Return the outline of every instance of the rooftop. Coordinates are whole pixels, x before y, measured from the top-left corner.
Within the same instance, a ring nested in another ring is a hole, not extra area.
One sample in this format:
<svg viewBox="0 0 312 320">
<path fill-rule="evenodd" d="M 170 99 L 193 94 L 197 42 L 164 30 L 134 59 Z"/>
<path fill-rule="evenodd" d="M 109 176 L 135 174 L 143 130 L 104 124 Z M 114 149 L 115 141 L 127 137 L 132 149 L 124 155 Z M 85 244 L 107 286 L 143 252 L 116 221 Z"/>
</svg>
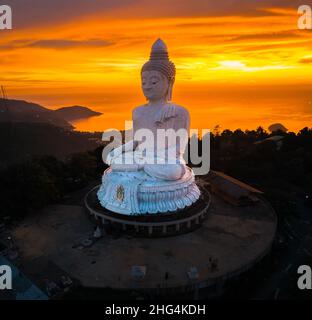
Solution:
<svg viewBox="0 0 312 320">
<path fill-rule="evenodd" d="M 33 259 L 40 257 L 51 261 L 66 272 L 73 278 L 80 280 L 83 286 L 88 287 L 124 289 L 186 288 L 190 285 L 189 270 L 198 270 L 197 280 L 203 287 L 212 285 L 235 274 L 239 274 L 257 262 L 270 248 L 274 237 L 276 226 L 276 217 L 274 211 L 267 202 L 262 199 L 254 206 L 246 207 L 234 207 L 213 194 L 210 211 L 202 226 L 194 232 L 173 237 L 154 239 L 135 238 L 121 234 L 117 235 L 106 235 L 91 246 L 84 248 L 76 245 L 94 232 L 94 227 L 82 206 L 63 205 L 51 206 L 47 208 L 37 216 L 28 218 L 25 222 L 15 229 L 13 236 L 21 251 L 22 260 L 24 265 L 31 266 Z M 133 266 L 144 266 L 146 273 L 143 279 L 137 282 L 133 277 L 132 272 Z"/>
</svg>

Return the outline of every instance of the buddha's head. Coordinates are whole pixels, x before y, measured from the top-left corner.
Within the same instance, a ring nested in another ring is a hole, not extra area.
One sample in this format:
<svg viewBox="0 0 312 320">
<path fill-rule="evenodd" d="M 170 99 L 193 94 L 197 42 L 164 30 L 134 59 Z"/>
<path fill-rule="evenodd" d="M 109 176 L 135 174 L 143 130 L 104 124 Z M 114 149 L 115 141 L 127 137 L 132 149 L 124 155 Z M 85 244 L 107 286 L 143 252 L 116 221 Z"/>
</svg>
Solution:
<svg viewBox="0 0 312 320">
<path fill-rule="evenodd" d="M 174 64 L 169 60 L 168 52 L 166 44 L 160 39 L 159 39 L 153 44 L 149 62 L 145 63 L 141 70 L 142 84 L 142 89 L 145 96 L 149 101 L 153 101 L 163 99 L 170 101 L 172 96 L 172 90 L 175 79 L 175 74 L 176 72 Z"/>
</svg>

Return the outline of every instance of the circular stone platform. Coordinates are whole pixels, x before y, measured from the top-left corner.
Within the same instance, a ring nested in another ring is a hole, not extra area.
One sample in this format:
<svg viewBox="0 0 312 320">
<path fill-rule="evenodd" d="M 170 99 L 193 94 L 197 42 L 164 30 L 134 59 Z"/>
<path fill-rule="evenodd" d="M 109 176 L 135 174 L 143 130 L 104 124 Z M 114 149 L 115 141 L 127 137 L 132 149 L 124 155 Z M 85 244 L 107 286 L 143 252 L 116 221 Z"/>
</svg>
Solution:
<svg viewBox="0 0 312 320">
<path fill-rule="evenodd" d="M 180 234 L 190 232 L 201 226 L 209 211 L 210 202 L 210 196 L 209 192 L 202 188 L 200 198 L 192 205 L 184 209 L 178 210 L 173 213 L 172 212 L 155 214 L 131 215 L 125 215 L 116 213 L 106 209 L 99 202 L 97 195 L 100 186 L 97 186 L 87 194 L 84 201 L 87 211 L 98 221 L 105 225 L 110 225 L 121 230 L 126 233 L 134 236 L 149 237 L 160 237 L 171 236 Z"/>
<path fill-rule="evenodd" d="M 197 289 L 206 288 L 213 292 L 231 278 L 249 269 L 270 250 L 276 230 L 276 215 L 269 203 L 262 198 L 255 205 L 244 207 L 236 207 L 228 204 L 212 193 L 209 213 L 201 226 L 192 232 L 172 237 L 154 239 L 134 237 L 120 233 L 120 235 L 107 234 L 88 248 L 80 249 L 76 245 L 92 234 L 94 230 L 94 225 L 82 206 L 69 206 L 61 205 L 48 207 L 37 215 L 27 218 L 12 234 L 16 244 L 20 249 L 20 253 L 23 265 L 27 265 L 37 274 L 46 274 L 46 270 L 34 269 L 32 262 L 41 260 L 50 261 L 72 277 L 80 281 L 83 286 L 89 288 L 110 288 L 118 290 L 133 290 L 156 294 L 174 294 L 178 296 L 184 292 L 191 292 Z M 145 277 L 139 281 L 134 279 L 131 271 L 133 266 L 145 266 L 146 272 Z M 198 280 L 191 280 L 187 274 L 194 266 L 198 272 Z M 216 267 L 212 268 L 210 260 L 216 261 Z"/>
</svg>

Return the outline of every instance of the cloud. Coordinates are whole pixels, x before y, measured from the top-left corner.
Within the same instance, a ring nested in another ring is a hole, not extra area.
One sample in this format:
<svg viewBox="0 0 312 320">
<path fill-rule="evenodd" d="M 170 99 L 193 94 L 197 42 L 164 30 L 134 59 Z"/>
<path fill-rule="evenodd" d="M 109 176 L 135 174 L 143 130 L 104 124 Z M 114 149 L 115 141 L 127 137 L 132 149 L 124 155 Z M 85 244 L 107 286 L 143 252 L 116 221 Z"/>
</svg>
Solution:
<svg viewBox="0 0 312 320">
<path fill-rule="evenodd" d="M 113 42 L 105 40 L 98 39 L 78 40 L 56 39 L 50 39 L 46 40 L 41 40 L 35 41 L 27 46 L 32 47 L 42 48 L 63 49 L 67 49 L 79 47 L 104 47 L 113 45 Z"/>
<path fill-rule="evenodd" d="M 259 33 L 255 34 L 248 34 L 238 35 L 227 40 L 231 42 L 236 41 L 242 42 L 240 41 L 247 41 L 268 40 L 272 41 L 271 40 L 275 41 L 279 40 L 283 40 L 299 38 L 303 37 L 303 35 L 297 33 L 296 30 L 282 30 L 284 31 L 276 32 Z"/>
<path fill-rule="evenodd" d="M 219 66 L 214 68 L 211 68 L 211 70 L 228 70 L 226 69 L 238 70 L 248 72 L 262 71 L 275 70 L 281 70 L 293 68 L 289 66 L 277 65 L 268 65 L 253 67 L 255 66 L 249 66 L 244 63 L 240 61 L 235 61 L 231 60 L 233 61 L 221 61 L 219 62 Z"/>
<path fill-rule="evenodd" d="M 188 0 L 160 0 L 156 1 L 152 0 L 137 0 L 131 7 L 127 7 L 127 12 L 120 12 L 124 17 L 126 13 L 135 17 L 184 17 L 188 16 L 192 17 L 217 16 L 231 16 L 229 15 L 246 16 L 277 15 L 283 14 L 282 11 L 266 11 L 265 8 L 281 8 L 297 10 L 298 6 L 302 4 L 302 0 L 263 0 L 259 1 L 241 0 L 227 0 L 217 1 L 209 0 L 211 1 L 195 0 L 190 1 Z"/>
<path fill-rule="evenodd" d="M 67 49 L 83 47 L 89 48 L 100 47 L 98 48 L 110 46 L 114 44 L 112 41 L 103 39 L 93 39 L 79 40 L 57 39 L 44 39 L 38 40 L 22 39 L 14 40 L 7 44 L 0 46 L 1 49 L 5 49 L 9 50 L 14 49 L 27 48 L 31 47 L 36 48 L 59 49 Z"/>
<path fill-rule="evenodd" d="M 287 51 L 296 49 L 300 50 L 312 47 L 312 45 L 311 40 L 307 39 L 308 40 L 294 42 L 274 43 L 266 44 L 268 43 L 261 43 L 258 45 L 250 44 L 238 43 L 237 45 L 233 45 L 229 44 L 230 45 L 226 47 L 228 53 L 242 52 L 247 53 L 245 52 L 249 52 L 257 54 L 263 53 L 263 51 L 280 52 L 283 50 Z"/>
<path fill-rule="evenodd" d="M 299 60 L 299 63 L 306 64 L 311 64 L 312 62 L 312 57 L 305 57 L 307 58 L 303 58 Z"/>
<path fill-rule="evenodd" d="M 57 25 L 61 23 L 68 22 L 76 19 L 82 17 L 95 14 L 99 12 L 107 13 L 116 8 L 122 9 L 125 6 L 133 4 L 136 0 L 93 0 L 91 1 L 83 0 L 24 0 L 6 0 L 5 3 L 11 6 L 13 13 L 13 26 L 14 30 L 30 27 L 50 24 Z"/>
<path fill-rule="evenodd" d="M 88 16 L 100 14 L 112 18 L 167 17 L 203 16 L 254 15 L 265 15 L 280 14 L 277 12 L 265 12 L 262 8 L 273 7 L 277 7 L 297 9 L 302 4 L 302 0 L 264 0 L 260 1 L 240 0 L 205 1 L 199 0 L 156 0 L 95 0 L 91 1 L 83 0 L 6 0 L 6 4 L 10 5 L 13 10 L 13 25 L 14 29 L 19 29 L 27 27 L 50 24 L 55 25 Z"/>
</svg>

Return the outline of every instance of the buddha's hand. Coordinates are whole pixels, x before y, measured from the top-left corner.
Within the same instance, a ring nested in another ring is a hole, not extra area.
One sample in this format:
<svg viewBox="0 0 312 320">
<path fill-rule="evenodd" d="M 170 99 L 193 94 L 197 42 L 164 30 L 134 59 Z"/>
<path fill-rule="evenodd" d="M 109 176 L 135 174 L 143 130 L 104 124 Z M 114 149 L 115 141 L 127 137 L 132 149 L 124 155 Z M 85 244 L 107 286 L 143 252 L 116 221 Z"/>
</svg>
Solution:
<svg viewBox="0 0 312 320">
<path fill-rule="evenodd" d="M 119 146 L 121 147 L 118 147 L 114 149 L 110 152 L 108 154 L 106 158 L 105 163 L 108 165 L 112 165 L 112 164 L 114 160 L 115 159 L 121 155 L 123 151 L 123 146 Z"/>
<path fill-rule="evenodd" d="M 114 149 L 107 155 L 105 163 L 109 165 L 112 165 L 115 159 L 119 157 L 123 154 L 121 153 L 126 153 L 130 151 L 133 151 L 136 146 L 137 146 L 137 142 L 136 142 L 132 140 Z"/>
</svg>

